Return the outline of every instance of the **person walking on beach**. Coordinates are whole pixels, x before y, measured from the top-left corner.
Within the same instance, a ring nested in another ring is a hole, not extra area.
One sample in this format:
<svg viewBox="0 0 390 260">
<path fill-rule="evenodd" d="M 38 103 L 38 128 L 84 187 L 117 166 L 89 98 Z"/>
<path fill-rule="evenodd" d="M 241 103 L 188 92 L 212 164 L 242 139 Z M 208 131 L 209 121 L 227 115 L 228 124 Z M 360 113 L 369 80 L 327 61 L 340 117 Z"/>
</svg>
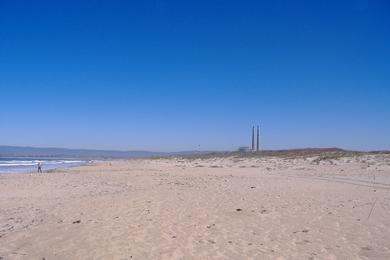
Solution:
<svg viewBox="0 0 390 260">
<path fill-rule="evenodd" d="M 38 162 L 38 173 L 42 173 L 42 166 L 41 162 Z"/>
</svg>

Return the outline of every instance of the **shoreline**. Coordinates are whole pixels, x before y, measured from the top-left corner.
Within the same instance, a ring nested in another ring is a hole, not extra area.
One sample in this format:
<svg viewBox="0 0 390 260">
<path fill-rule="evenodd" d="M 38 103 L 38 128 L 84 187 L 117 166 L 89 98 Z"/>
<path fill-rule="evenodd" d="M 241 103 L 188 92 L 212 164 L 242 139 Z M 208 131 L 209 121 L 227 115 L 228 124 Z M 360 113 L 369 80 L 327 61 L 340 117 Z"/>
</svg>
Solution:
<svg viewBox="0 0 390 260">
<path fill-rule="evenodd" d="M 33 165 L 24 170 L 20 169 L 14 169 L 6 171 L 1 171 L 1 167 L 0 170 L 0 176 L 2 175 L 15 174 L 34 174 L 51 173 L 59 170 L 66 169 L 74 167 L 82 166 L 84 165 L 97 163 L 100 161 L 94 160 L 95 161 L 90 160 L 92 161 L 88 161 L 77 163 L 67 163 L 69 162 L 63 163 L 59 163 L 56 165 L 52 165 L 45 169 L 45 165 L 43 165 L 42 173 L 38 173 L 36 167 L 34 171 L 33 169 Z M 55 160 L 65 160 L 63 159 L 52 159 Z"/>
</svg>

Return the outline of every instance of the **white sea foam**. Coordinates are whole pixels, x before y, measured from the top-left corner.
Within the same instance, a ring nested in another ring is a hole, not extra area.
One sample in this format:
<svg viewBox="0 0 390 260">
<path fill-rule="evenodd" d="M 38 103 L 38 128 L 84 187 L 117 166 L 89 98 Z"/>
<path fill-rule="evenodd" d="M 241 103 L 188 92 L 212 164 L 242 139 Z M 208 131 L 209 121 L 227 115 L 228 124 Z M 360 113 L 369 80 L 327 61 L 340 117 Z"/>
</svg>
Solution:
<svg viewBox="0 0 390 260">
<path fill-rule="evenodd" d="M 29 166 L 36 165 L 36 163 L 3 163 L 5 164 L 1 163 L 0 162 L 0 167 L 16 166 Z"/>
</svg>

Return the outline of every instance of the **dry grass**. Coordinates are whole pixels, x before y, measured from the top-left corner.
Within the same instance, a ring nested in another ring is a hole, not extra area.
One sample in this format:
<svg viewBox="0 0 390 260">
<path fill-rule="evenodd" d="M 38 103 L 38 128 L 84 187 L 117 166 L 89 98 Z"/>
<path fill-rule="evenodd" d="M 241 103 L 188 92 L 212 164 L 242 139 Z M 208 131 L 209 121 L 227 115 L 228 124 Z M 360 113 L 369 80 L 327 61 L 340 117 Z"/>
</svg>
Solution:
<svg viewBox="0 0 390 260">
<path fill-rule="evenodd" d="M 215 152 L 204 154 L 189 155 L 175 156 L 176 158 L 185 159 L 204 159 L 219 158 L 232 157 L 240 159 L 251 158 L 272 157 L 276 157 L 288 159 L 301 158 L 318 157 L 322 158 L 319 160 L 337 159 L 343 157 L 348 157 L 352 156 L 368 154 L 367 152 L 348 151 L 346 150 L 335 148 L 307 148 L 305 149 L 277 150 L 271 150 L 255 152 Z"/>
</svg>

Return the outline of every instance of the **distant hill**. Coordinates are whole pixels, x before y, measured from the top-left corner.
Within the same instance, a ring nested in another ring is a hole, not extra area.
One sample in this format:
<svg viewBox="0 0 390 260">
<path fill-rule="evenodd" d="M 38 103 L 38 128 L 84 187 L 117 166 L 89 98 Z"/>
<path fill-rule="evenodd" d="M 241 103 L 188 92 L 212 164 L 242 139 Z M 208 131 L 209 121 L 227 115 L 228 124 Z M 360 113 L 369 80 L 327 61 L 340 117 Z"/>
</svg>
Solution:
<svg viewBox="0 0 390 260">
<path fill-rule="evenodd" d="M 53 148 L 22 147 L 12 146 L 5 146 L 0 145 L 0 157 L 34 157 L 57 158 L 86 158 L 90 159 L 105 158 L 109 159 L 112 158 L 136 158 L 159 157 L 163 156 L 184 155 L 192 155 L 209 153 L 212 151 L 188 151 L 167 153 L 163 152 L 137 151 L 126 151 L 104 150 L 82 149 Z"/>
<path fill-rule="evenodd" d="M 349 151 L 337 148 L 308 148 L 298 149 L 276 150 L 264 150 L 257 152 L 234 152 L 197 151 L 165 152 L 135 151 L 96 150 L 90 149 L 78 149 L 56 148 L 19 147 L 15 146 L 4 146 L 0 145 L 0 157 L 27 157 L 50 158 L 68 158 L 103 159 L 140 158 L 157 157 L 181 156 L 197 158 L 218 157 L 232 156 L 247 157 L 270 156 L 290 156 L 294 157 L 307 156 L 315 156 L 329 154 L 348 155 L 369 153 L 371 154 L 386 153 L 390 153 L 389 151 L 377 151 L 365 152 Z"/>
<path fill-rule="evenodd" d="M 139 158 L 146 157 L 161 156 L 166 155 L 166 153 L 143 151 L 122 151 L 100 150 L 78 149 L 54 148 L 45 148 L 27 147 L 5 146 L 0 146 L 0 157 L 50 157 L 65 158 L 69 157 L 82 158 Z"/>
</svg>

